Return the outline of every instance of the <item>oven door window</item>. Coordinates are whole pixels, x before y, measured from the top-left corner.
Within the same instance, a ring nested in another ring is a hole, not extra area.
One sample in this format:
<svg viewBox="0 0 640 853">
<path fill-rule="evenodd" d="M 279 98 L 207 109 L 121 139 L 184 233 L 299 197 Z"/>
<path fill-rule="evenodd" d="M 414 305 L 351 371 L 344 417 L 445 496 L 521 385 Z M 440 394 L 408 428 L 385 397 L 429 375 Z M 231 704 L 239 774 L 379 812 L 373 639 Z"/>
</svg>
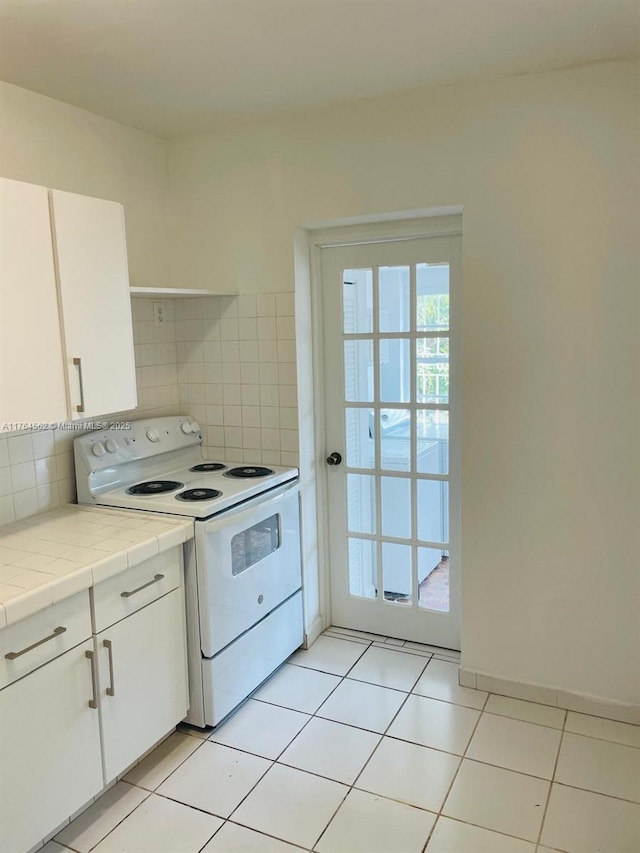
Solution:
<svg viewBox="0 0 640 853">
<path fill-rule="evenodd" d="M 246 570 L 277 550 L 281 545 L 280 514 L 275 514 L 270 517 L 259 522 L 234 536 L 231 540 L 231 551 L 232 575 L 236 576 Z"/>
</svg>

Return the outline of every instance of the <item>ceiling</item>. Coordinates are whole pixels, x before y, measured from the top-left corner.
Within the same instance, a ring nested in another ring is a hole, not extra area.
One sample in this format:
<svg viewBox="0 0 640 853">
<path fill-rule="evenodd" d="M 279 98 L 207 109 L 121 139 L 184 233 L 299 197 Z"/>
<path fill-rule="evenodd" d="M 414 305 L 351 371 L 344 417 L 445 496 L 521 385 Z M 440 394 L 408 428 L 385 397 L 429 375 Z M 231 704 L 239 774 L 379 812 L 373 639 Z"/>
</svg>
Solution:
<svg viewBox="0 0 640 853">
<path fill-rule="evenodd" d="M 533 72 L 640 54 L 640 0 L 0 0 L 0 79 L 164 136 L 203 130 L 265 114 L 461 80 Z"/>
</svg>

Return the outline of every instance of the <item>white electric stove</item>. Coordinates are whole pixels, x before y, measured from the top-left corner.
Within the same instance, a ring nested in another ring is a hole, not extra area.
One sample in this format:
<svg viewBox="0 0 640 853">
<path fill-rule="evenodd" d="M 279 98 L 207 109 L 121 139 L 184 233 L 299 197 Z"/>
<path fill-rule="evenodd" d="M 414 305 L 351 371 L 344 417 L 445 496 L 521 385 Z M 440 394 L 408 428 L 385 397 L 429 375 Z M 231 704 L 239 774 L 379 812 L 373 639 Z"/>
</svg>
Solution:
<svg viewBox="0 0 640 853">
<path fill-rule="evenodd" d="M 237 465 L 205 460 L 201 453 L 202 435 L 197 422 L 186 416 L 131 421 L 128 429 L 109 428 L 89 433 L 74 440 L 78 503 L 90 504 L 185 516 L 194 519 L 194 540 L 185 547 L 185 577 L 191 706 L 187 721 L 198 726 L 217 726 L 303 642 L 298 471 L 294 468 L 260 465 Z"/>
</svg>

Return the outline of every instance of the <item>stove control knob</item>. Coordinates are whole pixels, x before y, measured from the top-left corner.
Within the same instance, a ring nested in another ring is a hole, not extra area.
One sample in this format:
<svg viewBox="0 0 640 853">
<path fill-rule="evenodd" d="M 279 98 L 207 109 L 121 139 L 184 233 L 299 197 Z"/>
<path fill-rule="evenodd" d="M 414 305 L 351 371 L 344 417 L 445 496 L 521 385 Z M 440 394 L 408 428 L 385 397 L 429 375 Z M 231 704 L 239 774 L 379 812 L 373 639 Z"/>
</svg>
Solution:
<svg viewBox="0 0 640 853">
<path fill-rule="evenodd" d="M 102 443 L 98 442 L 92 445 L 92 451 L 93 455 L 97 457 L 101 457 L 105 455 L 106 449 L 105 451 L 105 447 Z"/>
<path fill-rule="evenodd" d="M 154 428 L 146 429 L 146 436 L 150 442 L 158 442 L 160 439 L 160 435 L 158 431 Z"/>
<path fill-rule="evenodd" d="M 184 434 L 188 434 L 192 432 L 192 426 L 191 422 L 186 421 L 181 425 L 181 429 Z"/>
<path fill-rule="evenodd" d="M 105 444 L 106 450 L 110 453 L 114 453 L 118 450 L 118 446 L 115 440 L 111 439 L 108 439 Z"/>
<path fill-rule="evenodd" d="M 192 434 L 196 434 L 200 432 L 200 427 L 198 423 L 194 421 L 191 421 L 190 425 Z"/>
</svg>

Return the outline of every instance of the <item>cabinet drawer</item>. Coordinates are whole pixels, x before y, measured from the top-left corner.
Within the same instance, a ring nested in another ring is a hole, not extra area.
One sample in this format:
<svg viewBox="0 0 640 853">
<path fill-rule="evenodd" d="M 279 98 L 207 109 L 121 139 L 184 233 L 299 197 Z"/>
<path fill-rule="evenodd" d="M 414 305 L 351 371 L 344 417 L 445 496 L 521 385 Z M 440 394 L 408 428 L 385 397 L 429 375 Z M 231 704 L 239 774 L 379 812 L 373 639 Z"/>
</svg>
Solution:
<svg viewBox="0 0 640 853">
<path fill-rule="evenodd" d="M 98 633 L 180 586 L 182 563 L 182 547 L 180 546 L 158 555 L 99 584 L 93 588 L 94 614 L 94 631 Z"/>
<path fill-rule="evenodd" d="M 0 688 L 3 688 L 91 637 L 92 632 L 88 591 L 83 591 L 18 622 L 0 631 Z"/>
</svg>

